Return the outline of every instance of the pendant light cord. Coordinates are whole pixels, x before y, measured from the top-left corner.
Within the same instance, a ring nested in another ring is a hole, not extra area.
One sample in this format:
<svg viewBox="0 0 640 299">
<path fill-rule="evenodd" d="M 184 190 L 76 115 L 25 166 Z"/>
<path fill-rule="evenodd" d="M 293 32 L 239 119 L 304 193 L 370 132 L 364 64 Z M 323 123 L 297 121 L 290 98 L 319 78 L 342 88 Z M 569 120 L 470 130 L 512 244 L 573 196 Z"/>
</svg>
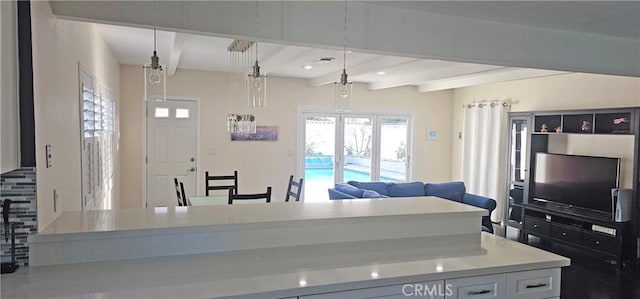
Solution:
<svg viewBox="0 0 640 299">
<path fill-rule="evenodd" d="M 157 18 L 157 4 L 155 0 L 154 1 L 154 52 L 156 52 L 156 48 L 157 40 L 156 42 L 157 37 L 156 36 Z"/>
<path fill-rule="evenodd" d="M 346 63 L 347 43 L 347 0 L 345 0 L 344 11 L 344 42 L 343 61 L 343 70 L 346 70 Z"/>
<path fill-rule="evenodd" d="M 256 10 L 255 29 L 255 41 L 256 55 L 255 59 L 258 60 L 258 41 L 257 41 L 259 33 L 259 13 L 258 0 L 256 0 Z"/>
</svg>

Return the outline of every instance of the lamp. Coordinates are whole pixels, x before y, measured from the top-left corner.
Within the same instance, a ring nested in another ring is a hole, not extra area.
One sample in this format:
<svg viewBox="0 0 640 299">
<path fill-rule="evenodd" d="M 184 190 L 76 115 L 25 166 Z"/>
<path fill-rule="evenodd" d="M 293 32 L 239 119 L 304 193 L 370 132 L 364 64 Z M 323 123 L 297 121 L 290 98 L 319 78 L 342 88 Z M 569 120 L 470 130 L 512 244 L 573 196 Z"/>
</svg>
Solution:
<svg viewBox="0 0 640 299">
<path fill-rule="evenodd" d="M 255 62 L 252 68 L 252 73 L 249 74 L 248 87 L 248 106 L 253 107 L 266 107 L 266 76 L 260 73 L 260 68 L 258 60 L 258 44 L 257 40 L 259 31 L 259 12 L 258 1 L 256 1 L 256 18 L 255 20 L 256 40 L 254 45 L 255 49 Z"/>
<path fill-rule="evenodd" d="M 154 25 L 153 32 L 154 36 L 153 47 L 153 53 L 151 57 L 151 63 L 143 65 L 144 72 L 145 92 L 145 99 L 166 100 L 166 75 L 164 66 L 159 63 L 159 57 L 157 54 L 157 12 L 156 3 L 154 0 Z"/>
<path fill-rule="evenodd" d="M 260 73 L 260 68 L 258 58 L 258 44 L 257 39 L 259 31 L 259 10 L 258 1 L 256 1 L 256 13 L 255 24 L 256 34 L 256 41 L 234 40 L 228 48 L 230 55 L 230 99 L 230 111 L 226 118 L 227 130 L 230 133 L 255 133 L 257 128 L 255 115 L 244 112 L 243 114 L 233 112 L 233 104 L 241 101 L 241 99 L 247 99 L 246 107 L 266 107 L 266 76 Z M 255 47 L 255 57 L 252 58 L 251 47 Z M 249 61 L 255 61 L 252 66 Z"/>
<path fill-rule="evenodd" d="M 348 76 L 346 72 L 346 65 L 347 43 L 347 1 L 345 0 L 344 11 L 344 37 L 343 60 L 343 71 L 340 77 L 339 81 L 335 82 L 335 97 L 336 101 L 335 103 L 335 107 L 337 111 L 348 111 L 351 109 L 352 91 L 352 82 L 348 82 Z"/>
<path fill-rule="evenodd" d="M 251 75 L 247 76 L 251 67 L 250 61 L 252 61 L 250 48 L 256 43 L 252 41 L 238 40 L 234 40 L 228 48 L 230 54 L 229 91 L 229 113 L 226 119 L 228 133 L 256 133 L 256 120 L 255 116 L 246 112 L 246 107 L 253 103 L 249 99 L 251 88 L 247 88 L 250 84 Z M 233 112 L 235 104 L 244 102 L 246 100 L 248 105 L 245 105 L 245 113 L 239 113 Z"/>
</svg>

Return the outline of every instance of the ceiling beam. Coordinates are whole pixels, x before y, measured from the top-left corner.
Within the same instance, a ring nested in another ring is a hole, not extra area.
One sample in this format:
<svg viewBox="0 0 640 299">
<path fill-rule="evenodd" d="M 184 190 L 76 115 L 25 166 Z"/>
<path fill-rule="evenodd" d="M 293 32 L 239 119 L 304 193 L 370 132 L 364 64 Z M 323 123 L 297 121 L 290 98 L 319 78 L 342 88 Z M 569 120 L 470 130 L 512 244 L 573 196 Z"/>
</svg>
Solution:
<svg viewBox="0 0 640 299">
<path fill-rule="evenodd" d="M 306 48 L 291 46 L 281 46 L 269 56 L 261 59 L 260 60 L 261 71 L 266 74 L 276 69 L 284 64 L 288 61 L 293 60 L 307 53 L 310 49 Z"/>
<path fill-rule="evenodd" d="M 487 64 L 516 67 L 629 76 L 640 76 L 640 44 L 638 39 L 571 31 L 554 28 L 530 26 L 432 13 L 386 6 L 382 3 L 372 2 L 348 1 L 349 13 L 349 47 L 364 52 L 428 59 Z M 265 1 L 261 8 L 261 20 L 269 20 L 260 24 L 260 38 L 273 43 L 341 49 L 344 43 L 344 4 L 337 1 Z M 235 38 L 255 36 L 255 24 L 247 21 L 253 19 L 251 2 L 246 1 L 158 1 L 158 27 L 188 33 L 196 33 Z M 154 22 L 152 1 L 49 1 L 55 15 L 61 18 L 113 24 L 130 25 L 152 28 Z"/>
<path fill-rule="evenodd" d="M 175 74 L 178 65 L 181 57 L 182 51 L 186 37 L 184 34 L 178 33 L 172 33 L 172 38 L 170 56 L 167 75 L 171 76 Z"/>
<path fill-rule="evenodd" d="M 502 68 L 500 69 L 461 76 L 422 83 L 418 87 L 418 92 L 428 92 L 448 89 L 465 87 L 477 85 L 516 80 L 533 78 L 556 75 L 567 74 L 568 72 L 546 70 L 513 68 Z"/>
<path fill-rule="evenodd" d="M 438 80 L 458 76 L 465 74 L 481 72 L 503 68 L 497 66 L 487 65 L 469 64 L 457 65 L 443 68 L 436 68 L 419 73 L 400 77 L 396 79 L 370 83 L 368 88 L 371 90 L 376 90 L 401 86 L 412 85 L 418 85 L 422 83 L 434 80 Z"/>
<path fill-rule="evenodd" d="M 352 78 L 359 75 L 383 70 L 417 61 L 415 59 L 387 56 L 377 56 L 362 63 L 348 67 L 347 71 L 348 75 Z M 331 72 L 324 75 L 310 79 L 310 86 L 319 86 L 335 82 L 340 77 L 340 73 Z"/>
</svg>

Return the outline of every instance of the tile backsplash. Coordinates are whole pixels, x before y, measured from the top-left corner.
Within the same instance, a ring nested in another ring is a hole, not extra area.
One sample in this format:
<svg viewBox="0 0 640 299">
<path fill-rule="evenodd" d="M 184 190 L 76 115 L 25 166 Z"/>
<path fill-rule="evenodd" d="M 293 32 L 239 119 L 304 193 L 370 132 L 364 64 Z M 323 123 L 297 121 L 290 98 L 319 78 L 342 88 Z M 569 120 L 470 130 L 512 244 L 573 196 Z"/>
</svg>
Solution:
<svg viewBox="0 0 640 299">
<path fill-rule="evenodd" d="M 29 251 L 27 240 L 28 234 L 37 233 L 36 192 L 36 175 L 35 168 L 21 168 L 10 172 L 4 173 L 0 176 L 1 185 L 0 190 L 0 201 L 3 202 L 7 199 L 11 199 L 12 202 L 10 210 L 9 221 L 15 224 L 16 240 L 16 259 L 18 264 L 24 266 L 28 265 L 29 259 L 28 255 Z M 0 232 L 1 258 L 2 262 L 9 262 L 11 259 L 11 240 L 10 235 L 8 241 L 5 240 L 5 225 L 1 221 L 1 228 Z"/>
</svg>

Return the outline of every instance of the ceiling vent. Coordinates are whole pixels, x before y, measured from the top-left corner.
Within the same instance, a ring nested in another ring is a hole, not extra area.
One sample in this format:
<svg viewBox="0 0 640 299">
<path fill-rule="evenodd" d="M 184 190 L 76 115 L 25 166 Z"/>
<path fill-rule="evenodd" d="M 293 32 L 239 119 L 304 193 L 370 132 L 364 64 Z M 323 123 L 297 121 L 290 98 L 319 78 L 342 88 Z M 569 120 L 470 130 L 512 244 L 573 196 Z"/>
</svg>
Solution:
<svg viewBox="0 0 640 299">
<path fill-rule="evenodd" d="M 321 58 L 314 59 L 313 62 L 315 62 L 317 64 L 324 64 L 333 62 L 335 59 L 335 57 L 319 57 Z"/>
</svg>

